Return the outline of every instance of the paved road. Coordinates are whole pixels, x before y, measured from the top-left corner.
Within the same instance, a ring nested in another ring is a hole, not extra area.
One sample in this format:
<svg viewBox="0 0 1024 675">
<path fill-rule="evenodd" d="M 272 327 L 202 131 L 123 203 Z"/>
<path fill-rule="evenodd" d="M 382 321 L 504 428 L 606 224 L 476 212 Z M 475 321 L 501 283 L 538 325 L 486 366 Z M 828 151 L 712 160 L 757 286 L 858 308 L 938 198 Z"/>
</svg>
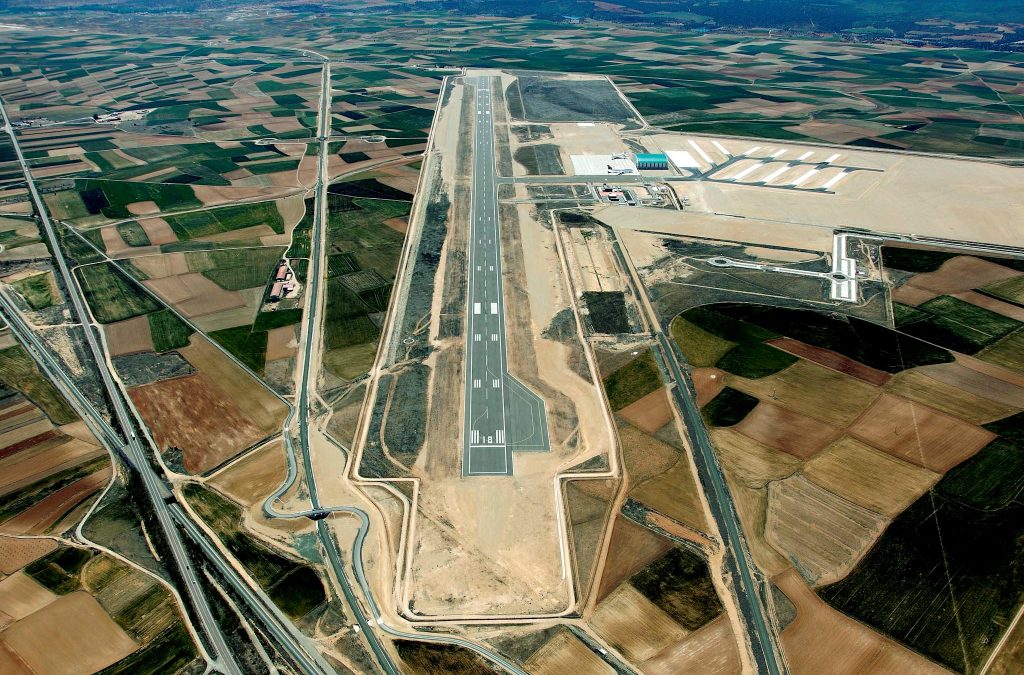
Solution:
<svg viewBox="0 0 1024 675">
<path fill-rule="evenodd" d="M 0 98 L 0 115 L 25 176 L 28 188 L 47 237 L 56 263 L 76 316 L 83 327 L 86 339 L 119 426 L 129 436 L 124 448 L 139 473 L 177 567 L 185 584 L 184 594 L 190 599 L 203 631 L 210 641 L 216 656 L 213 666 L 231 675 L 240 675 L 241 671 L 216 622 L 197 576 L 195 569 L 184 548 L 179 533 L 172 522 L 164 498 L 166 487 L 151 468 L 145 449 L 135 433 L 136 421 L 128 409 L 120 391 L 109 370 L 105 353 L 89 320 L 85 302 L 68 266 L 44 203 L 36 187 L 29 168 L 12 127 L 2 98 Z"/>
<path fill-rule="evenodd" d="M 499 215 L 495 165 L 494 128 L 490 77 L 477 77 L 467 82 L 474 90 L 472 189 L 472 208 L 470 228 L 464 435 L 463 476 L 513 475 L 513 450 L 547 451 L 549 445 L 543 401 L 508 373 Z"/>
<path fill-rule="evenodd" d="M 690 380 L 680 367 L 675 349 L 660 328 L 655 332 L 675 384 L 672 390 L 681 411 L 699 475 L 713 516 L 725 541 L 724 567 L 731 579 L 758 672 L 779 675 L 785 671 L 775 624 L 766 616 L 764 601 L 768 586 L 763 580 L 756 579 L 752 570 L 756 568 L 750 557 L 731 495 L 711 441 L 695 403 L 696 395 Z"/>
</svg>

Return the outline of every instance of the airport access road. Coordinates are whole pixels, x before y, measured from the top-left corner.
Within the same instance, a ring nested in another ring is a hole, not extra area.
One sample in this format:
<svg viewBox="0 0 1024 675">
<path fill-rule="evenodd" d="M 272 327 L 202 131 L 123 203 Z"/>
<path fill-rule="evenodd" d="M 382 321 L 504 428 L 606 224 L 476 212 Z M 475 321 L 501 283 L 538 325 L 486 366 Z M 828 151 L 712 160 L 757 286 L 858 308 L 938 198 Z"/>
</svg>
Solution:
<svg viewBox="0 0 1024 675">
<path fill-rule="evenodd" d="M 81 325 L 88 345 L 119 426 L 128 437 L 123 447 L 139 473 L 172 556 L 186 587 L 183 592 L 190 600 L 196 615 L 216 655 L 213 666 L 230 675 L 241 675 L 241 670 L 215 620 L 195 569 L 184 548 L 182 540 L 171 519 L 164 498 L 166 487 L 152 469 L 145 451 L 135 432 L 137 422 L 127 408 L 120 389 L 114 381 L 105 352 L 100 345 L 81 291 L 67 264 L 56 233 L 10 121 L 3 99 L 0 96 L 0 116 L 24 175 L 34 206 L 50 245 L 51 251 L 76 317 Z"/>
</svg>

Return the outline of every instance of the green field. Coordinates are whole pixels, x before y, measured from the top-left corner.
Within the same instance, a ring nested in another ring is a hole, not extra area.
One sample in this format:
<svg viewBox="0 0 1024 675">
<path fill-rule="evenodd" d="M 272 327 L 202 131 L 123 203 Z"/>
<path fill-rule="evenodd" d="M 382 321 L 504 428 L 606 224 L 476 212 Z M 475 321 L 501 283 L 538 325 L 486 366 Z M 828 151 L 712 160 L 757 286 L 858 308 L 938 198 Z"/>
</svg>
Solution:
<svg viewBox="0 0 1024 675">
<path fill-rule="evenodd" d="M 612 410 L 619 410 L 657 389 L 663 385 L 660 372 L 652 352 L 648 349 L 623 366 L 604 378 L 604 387 Z"/>
<path fill-rule="evenodd" d="M 189 339 L 193 332 L 190 327 L 169 309 L 163 309 L 148 315 L 148 319 L 155 353 L 163 352 L 184 347 L 189 344 Z"/>
<path fill-rule="evenodd" d="M 696 630 L 722 613 L 723 607 L 716 592 L 707 563 L 695 553 L 682 548 L 673 548 L 666 554 L 631 577 L 629 583 L 648 599 L 688 630 Z"/>
<path fill-rule="evenodd" d="M 36 310 L 44 309 L 53 305 L 55 301 L 52 289 L 51 274 L 47 273 L 38 274 L 15 281 L 11 284 L 25 300 L 31 309 Z"/>
<path fill-rule="evenodd" d="M 1017 580 L 1024 574 L 1024 507 L 1019 500 L 1024 481 L 1024 414 L 1020 414 L 985 426 L 999 437 L 976 455 L 947 473 L 930 492 L 920 498 L 894 520 L 882 537 L 846 579 L 820 590 L 821 597 L 839 610 L 959 672 L 977 672 L 1024 599 L 1024 592 Z"/>
<path fill-rule="evenodd" d="M 740 422 L 756 407 L 759 402 L 757 398 L 730 387 L 725 387 L 718 395 L 704 406 L 701 411 L 708 425 L 718 427 L 732 426 Z"/>
<path fill-rule="evenodd" d="M 260 202 L 256 203 L 216 208 L 173 216 L 168 216 L 166 220 L 179 239 L 183 241 L 210 236 L 259 225 L 267 225 L 276 233 L 280 234 L 284 232 L 284 223 L 275 202 Z"/>
<path fill-rule="evenodd" d="M 274 270 L 284 252 L 284 247 L 260 247 L 258 248 L 244 248 L 194 252 L 187 253 L 186 257 L 190 271 L 199 272 L 225 290 L 235 291 L 268 285 Z"/>
<path fill-rule="evenodd" d="M 184 185 L 99 180 L 91 179 L 78 182 L 76 187 L 90 214 L 101 213 L 109 218 L 130 218 L 131 214 L 126 207 L 130 204 L 147 201 L 153 201 L 161 211 L 195 208 L 202 206 L 191 187 Z"/>
<path fill-rule="evenodd" d="M 46 415 L 56 424 L 66 424 L 76 421 L 79 417 L 59 392 L 42 374 L 27 352 L 20 346 L 13 346 L 0 350 L 0 382 L 12 389 L 19 391 L 41 408 Z"/>
<path fill-rule="evenodd" d="M 262 374 L 264 370 L 268 338 L 267 331 L 253 331 L 253 326 L 249 325 L 209 332 L 209 337 L 225 348 L 239 360 L 257 374 Z"/>
<path fill-rule="evenodd" d="M 688 361 L 693 365 L 716 366 L 738 376 L 750 378 L 760 378 L 779 372 L 796 362 L 798 358 L 763 342 L 779 336 L 743 320 L 720 313 L 712 307 L 699 307 L 687 311 L 673 322 L 672 331 Z"/>
<path fill-rule="evenodd" d="M 322 582 L 313 568 L 280 555 L 242 530 L 242 511 L 237 505 L 212 490 L 190 483 L 184 489 L 185 496 L 196 511 L 214 530 L 235 557 L 266 591 L 275 604 L 294 620 L 299 619 L 326 601 L 326 594 Z"/>
<path fill-rule="evenodd" d="M 896 327 L 901 331 L 951 350 L 967 354 L 974 354 L 1020 328 L 1022 324 L 1015 320 L 950 296 L 939 296 L 920 305 L 916 308 L 901 306 L 896 315 Z"/>
<path fill-rule="evenodd" d="M 124 278 L 121 272 L 116 269 L 112 263 L 101 263 L 78 268 L 76 272 L 88 303 L 96 319 L 101 323 L 110 323 L 149 313 L 160 308 L 158 303 L 142 291 L 132 282 Z"/>
</svg>

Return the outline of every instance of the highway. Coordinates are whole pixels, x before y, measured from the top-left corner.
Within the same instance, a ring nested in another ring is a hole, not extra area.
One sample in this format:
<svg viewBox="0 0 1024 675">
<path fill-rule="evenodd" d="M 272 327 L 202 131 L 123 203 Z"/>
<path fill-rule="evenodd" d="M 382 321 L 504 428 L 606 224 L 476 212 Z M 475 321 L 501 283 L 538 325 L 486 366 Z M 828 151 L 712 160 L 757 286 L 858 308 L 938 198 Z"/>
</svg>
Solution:
<svg viewBox="0 0 1024 675">
<path fill-rule="evenodd" d="M 647 316 L 652 335 L 657 340 L 668 377 L 676 385 L 670 389 L 680 411 L 694 461 L 712 516 L 723 539 L 724 556 L 723 563 L 727 583 L 736 602 L 757 672 L 772 675 L 782 675 L 786 668 L 775 623 L 766 616 L 765 601 L 770 590 L 768 584 L 752 571 L 757 569 L 751 558 L 724 474 L 696 403 L 696 394 L 689 376 L 679 364 L 686 362 L 662 329 L 661 324 L 634 266 L 615 235 L 613 249 L 623 269 L 627 271 L 629 281 Z"/>
<path fill-rule="evenodd" d="M 508 476 L 513 474 L 513 450 L 548 451 L 548 438 L 543 401 L 508 373 L 499 218 L 494 145 L 494 125 L 490 86 L 492 77 L 473 78 L 474 100 L 472 185 L 472 200 L 469 251 L 469 275 L 467 299 L 467 328 L 463 476 Z"/>
<path fill-rule="evenodd" d="M 184 593 L 190 600 L 203 632 L 209 639 L 216 657 L 212 666 L 230 675 L 240 675 L 241 671 L 214 618 L 197 576 L 196 571 L 171 520 L 164 497 L 168 490 L 152 469 L 145 451 L 135 432 L 137 422 L 128 410 L 119 388 L 111 375 L 105 353 L 99 343 L 80 290 L 67 264 L 54 228 L 11 124 L 2 97 L 0 97 L 0 114 L 23 172 L 35 207 L 46 234 L 55 261 L 73 308 L 74 315 L 80 323 L 118 424 L 128 436 L 125 451 L 139 473 L 177 567 L 186 586 Z M 36 349 L 46 349 L 41 344 Z"/>
<path fill-rule="evenodd" d="M 779 675 L 784 672 L 778 635 L 774 622 L 766 616 L 764 601 L 768 587 L 766 582 L 755 578 L 752 570 L 756 569 L 750 557 L 731 495 L 711 441 L 696 405 L 696 394 L 689 378 L 680 367 L 675 349 L 663 332 L 658 328 L 656 336 L 676 386 L 671 388 L 681 412 L 700 479 L 713 516 L 725 541 L 724 568 L 731 578 L 733 588 L 758 672 Z"/>
</svg>

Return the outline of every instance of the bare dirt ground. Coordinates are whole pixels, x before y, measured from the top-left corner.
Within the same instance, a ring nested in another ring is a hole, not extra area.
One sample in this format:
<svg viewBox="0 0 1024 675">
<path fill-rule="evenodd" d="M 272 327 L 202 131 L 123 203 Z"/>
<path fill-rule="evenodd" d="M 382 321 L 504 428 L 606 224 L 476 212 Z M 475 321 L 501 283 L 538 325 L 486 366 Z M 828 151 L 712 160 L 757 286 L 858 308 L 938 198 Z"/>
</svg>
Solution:
<svg viewBox="0 0 1024 675">
<path fill-rule="evenodd" d="M 667 394 L 664 388 L 659 388 L 617 412 L 619 416 L 645 432 L 651 434 L 655 433 L 672 419 L 673 412 L 668 400 Z"/>
<path fill-rule="evenodd" d="M 842 433 L 840 429 L 773 404 L 762 401 L 744 420 L 734 427 L 738 431 L 763 444 L 780 449 L 800 459 L 808 459 L 834 440 Z"/>
<path fill-rule="evenodd" d="M 136 644 L 106 613 L 95 599 L 87 593 L 79 591 L 61 597 L 47 606 L 10 626 L 0 634 L 0 641 L 16 653 L 33 672 L 59 675 L 97 671 L 125 657 L 137 648 Z"/>
<path fill-rule="evenodd" d="M 103 329 L 106 336 L 109 349 L 112 356 L 137 353 L 152 350 L 153 346 L 148 316 L 142 316 L 104 325 Z"/>
<path fill-rule="evenodd" d="M 996 436 L 990 432 L 924 406 L 890 394 L 883 394 L 867 412 L 849 430 L 852 435 L 899 458 L 933 471 L 943 473 L 976 453 Z"/>
<path fill-rule="evenodd" d="M 191 473 L 202 473 L 224 462 L 265 435 L 252 419 L 243 412 L 233 399 L 223 396 L 208 374 L 201 371 L 192 375 L 130 388 L 131 398 L 150 428 L 159 447 L 164 451 L 171 447 L 179 448 L 184 454 L 184 466 Z"/>
<path fill-rule="evenodd" d="M 843 436 L 804 465 L 803 475 L 822 487 L 862 507 L 875 511 L 891 518 L 900 513 L 929 488 L 940 478 L 939 474 L 896 458 L 848 436 Z"/>
<path fill-rule="evenodd" d="M 646 138 L 665 150 L 690 148 L 688 140 L 695 139 L 709 152 L 714 139 L 737 154 L 755 145 L 787 150 L 786 160 L 808 151 L 814 154 L 812 161 L 823 161 L 826 155 L 840 155 L 833 163 L 882 170 L 878 172 L 857 172 L 836 183 L 833 194 L 767 189 L 736 184 L 703 182 L 678 184 L 692 197 L 696 195 L 703 206 L 693 209 L 775 221 L 780 223 L 825 225 L 831 227 L 861 227 L 877 231 L 922 235 L 1012 245 L 1019 239 L 1013 224 L 1024 203 L 1024 196 L 1019 189 L 1019 175 L 1014 168 L 988 163 L 863 151 L 850 148 L 828 149 L 776 141 L 757 142 L 676 134 L 662 134 Z M 980 211 L 973 202 L 963 200 L 965 194 L 984 195 L 986 207 Z M 816 187 L 816 183 L 810 180 L 805 187 Z"/>
<path fill-rule="evenodd" d="M 4 574 L 12 574 L 26 565 L 56 549 L 58 544 L 50 539 L 33 539 L 17 538 L 9 536 L 0 536 L 0 571 Z"/>
</svg>

